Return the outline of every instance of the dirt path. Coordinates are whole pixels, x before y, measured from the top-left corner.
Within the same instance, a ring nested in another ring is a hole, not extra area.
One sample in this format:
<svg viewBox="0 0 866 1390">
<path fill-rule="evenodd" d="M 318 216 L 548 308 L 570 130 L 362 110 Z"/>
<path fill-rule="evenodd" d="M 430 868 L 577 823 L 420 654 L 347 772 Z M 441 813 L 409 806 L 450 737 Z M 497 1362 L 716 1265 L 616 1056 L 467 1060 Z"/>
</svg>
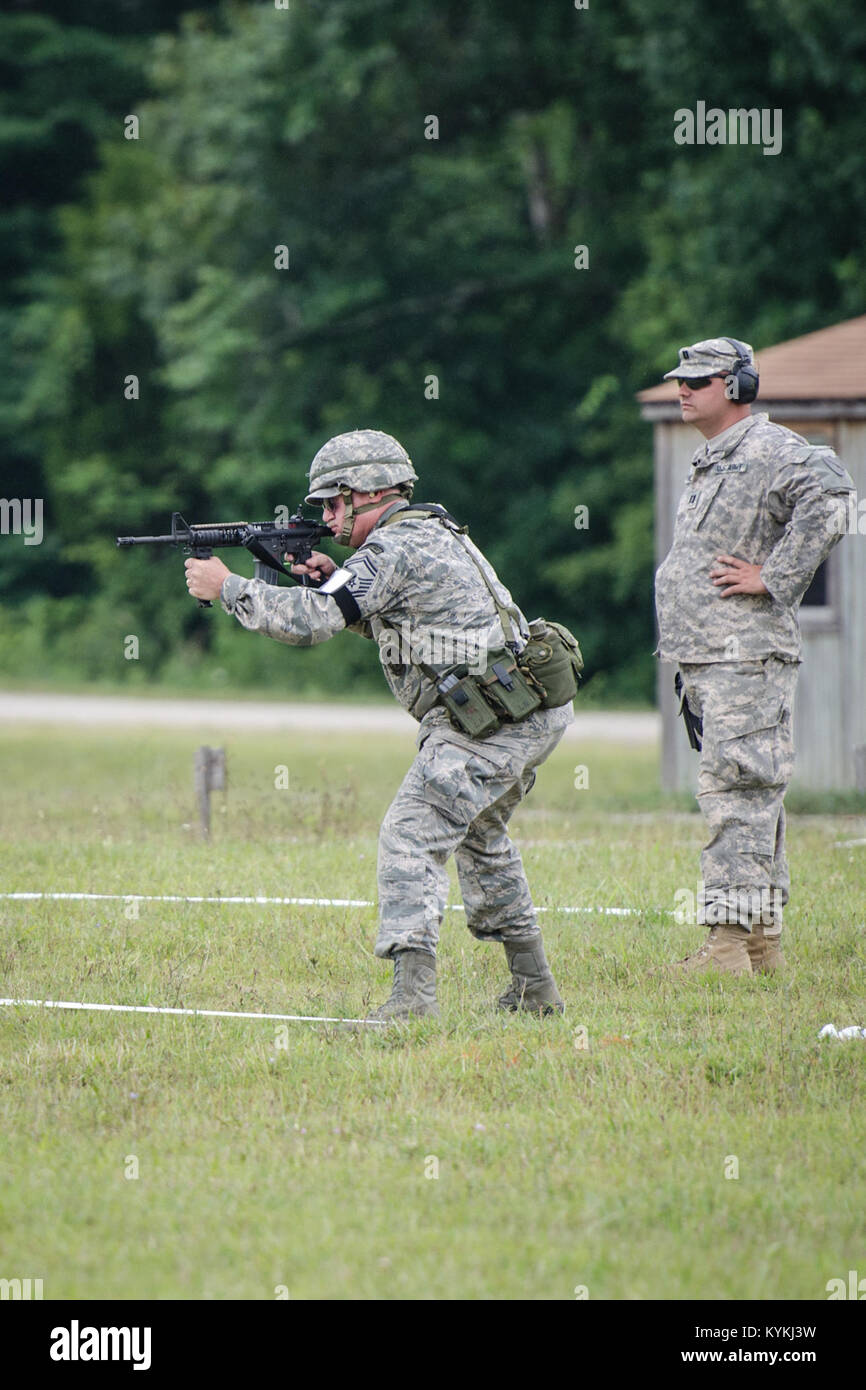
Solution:
<svg viewBox="0 0 866 1390">
<path fill-rule="evenodd" d="M 35 723 L 113 727 L 134 726 L 305 731 L 357 731 L 410 734 L 417 726 L 410 716 L 395 705 L 355 705 L 323 702 L 313 703 L 144 698 L 113 696 L 12 693 L 0 692 L 0 719 L 4 723 Z M 656 712 L 615 712 L 580 712 L 566 734 L 569 739 L 600 740 L 631 744 L 655 742 L 660 737 L 660 718 Z"/>
</svg>

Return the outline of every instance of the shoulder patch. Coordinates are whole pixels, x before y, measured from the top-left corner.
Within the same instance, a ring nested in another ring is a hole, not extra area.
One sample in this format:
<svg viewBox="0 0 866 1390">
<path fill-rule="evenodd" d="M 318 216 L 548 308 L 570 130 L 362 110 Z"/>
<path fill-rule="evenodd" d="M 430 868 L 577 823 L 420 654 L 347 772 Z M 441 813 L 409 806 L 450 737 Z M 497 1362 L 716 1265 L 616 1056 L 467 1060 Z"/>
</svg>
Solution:
<svg viewBox="0 0 866 1390">
<path fill-rule="evenodd" d="M 825 492 L 846 491 L 853 491 L 855 486 L 853 480 L 842 462 L 830 446 L 808 445 L 792 451 L 786 461 L 807 468 L 817 476 Z"/>
<path fill-rule="evenodd" d="M 831 449 L 823 449 L 815 452 L 820 452 L 820 463 L 827 468 L 839 476 L 844 478 L 846 470 L 839 459 Z"/>
<path fill-rule="evenodd" d="M 808 465 L 828 456 L 838 462 L 833 450 L 827 446 L 806 443 L 789 449 L 786 455 L 787 461 Z"/>
</svg>

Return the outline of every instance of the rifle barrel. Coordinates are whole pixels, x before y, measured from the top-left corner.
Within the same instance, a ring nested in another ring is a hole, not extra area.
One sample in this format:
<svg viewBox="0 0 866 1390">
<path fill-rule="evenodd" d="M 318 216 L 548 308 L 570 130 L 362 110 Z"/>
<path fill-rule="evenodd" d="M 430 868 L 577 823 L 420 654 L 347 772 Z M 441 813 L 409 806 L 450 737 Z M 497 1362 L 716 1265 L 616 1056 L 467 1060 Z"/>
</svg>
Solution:
<svg viewBox="0 0 866 1390">
<path fill-rule="evenodd" d="M 332 538 L 330 529 L 322 523 L 305 518 L 297 518 L 283 526 L 267 523 L 194 524 L 174 534 L 154 536 L 124 536 L 116 538 L 116 546 L 123 547 L 152 544 L 161 545 L 180 545 L 206 547 L 213 549 L 234 547 L 248 544 L 249 540 L 258 540 L 264 543 L 280 540 L 288 547 L 294 539 L 308 544 L 321 539 Z"/>
<path fill-rule="evenodd" d="M 176 544 L 183 538 L 166 534 L 159 536 L 144 536 L 138 537 L 134 536 L 116 537 L 116 543 L 118 547 L 147 544 Z"/>
</svg>

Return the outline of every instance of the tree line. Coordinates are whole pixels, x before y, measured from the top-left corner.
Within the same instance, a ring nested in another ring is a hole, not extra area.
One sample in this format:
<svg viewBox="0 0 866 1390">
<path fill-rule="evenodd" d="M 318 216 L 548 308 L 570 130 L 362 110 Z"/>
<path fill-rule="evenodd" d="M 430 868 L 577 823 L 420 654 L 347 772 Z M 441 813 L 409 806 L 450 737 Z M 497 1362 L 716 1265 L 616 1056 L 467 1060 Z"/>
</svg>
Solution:
<svg viewBox="0 0 866 1390">
<path fill-rule="evenodd" d="M 640 419 L 633 393 L 660 378 L 683 343 L 721 331 L 765 345 L 864 311 L 866 175 L 860 149 L 866 14 L 856 0 L 745 0 L 740 7 L 686 7 L 676 14 L 632 0 L 587 5 L 347 0 L 185 5 L 80 0 L 72 21 L 63 3 L 19 4 L 0 19 L 0 152 L 8 195 L 0 219 L 0 477 L 4 498 L 44 498 L 44 540 L 33 546 L 10 534 L 0 544 L 0 664 L 38 679 L 255 685 L 294 692 L 378 689 L 375 651 L 349 639 L 297 657 L 200 613 L 185 593 L 179 559 L 115 551 L 115 534 L 165 532 L 174 509 L 193 521 L 265 520 L 300 499 L 311 456 L 330 434 L 358 427 L 384 428 L 404 442 L 422 479 L 416 497 L 441 501 L 468 523 L 529 616 L 556 616 L 581 636 L 591 685 L 601 698 L 650 700 L 654 683 L 652 432 Z M 696 105 L 781 111 L 780 148 L 768 157 L 760 144 L 685 144 L 674 133 Z M 138 636 L 138 661 L 124 659 L 127 635 Z"/>
</svg>

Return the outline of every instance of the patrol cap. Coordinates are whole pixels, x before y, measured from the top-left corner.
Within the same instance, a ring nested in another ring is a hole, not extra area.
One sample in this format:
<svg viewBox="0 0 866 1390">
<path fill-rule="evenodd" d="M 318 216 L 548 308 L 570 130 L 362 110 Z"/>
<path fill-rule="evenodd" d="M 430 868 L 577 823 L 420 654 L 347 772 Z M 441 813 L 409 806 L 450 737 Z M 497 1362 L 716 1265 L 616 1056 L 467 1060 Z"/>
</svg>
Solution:
<svg viewBox="0 0 866 1390">
<path fill-rule="evenodd" d="M 339 493 L 342 487 L 362 492 L 375 492 L 401 483 L 410 484 L 418 479 L 408 454 L 395 438 L 383 432 L 374 430 L 355 430 L 333 437 L 315 455 L 309 471 L 309 490 L 306 502 L 320 502 Z"/>
<path fill-rule="evenodd" d="M 723 338 L 712 338 L 679 349 L 679 362 L 676 368 L 666 373 L 664 379 L 678 378 L 687 379 L 733 373 L 738 362 L 754 363 L 754 354 L 751 345 L 743 342 L 741 346 L 748 351 L 742 354 L 734 344 L 734 340 Z"/>
</svg>

